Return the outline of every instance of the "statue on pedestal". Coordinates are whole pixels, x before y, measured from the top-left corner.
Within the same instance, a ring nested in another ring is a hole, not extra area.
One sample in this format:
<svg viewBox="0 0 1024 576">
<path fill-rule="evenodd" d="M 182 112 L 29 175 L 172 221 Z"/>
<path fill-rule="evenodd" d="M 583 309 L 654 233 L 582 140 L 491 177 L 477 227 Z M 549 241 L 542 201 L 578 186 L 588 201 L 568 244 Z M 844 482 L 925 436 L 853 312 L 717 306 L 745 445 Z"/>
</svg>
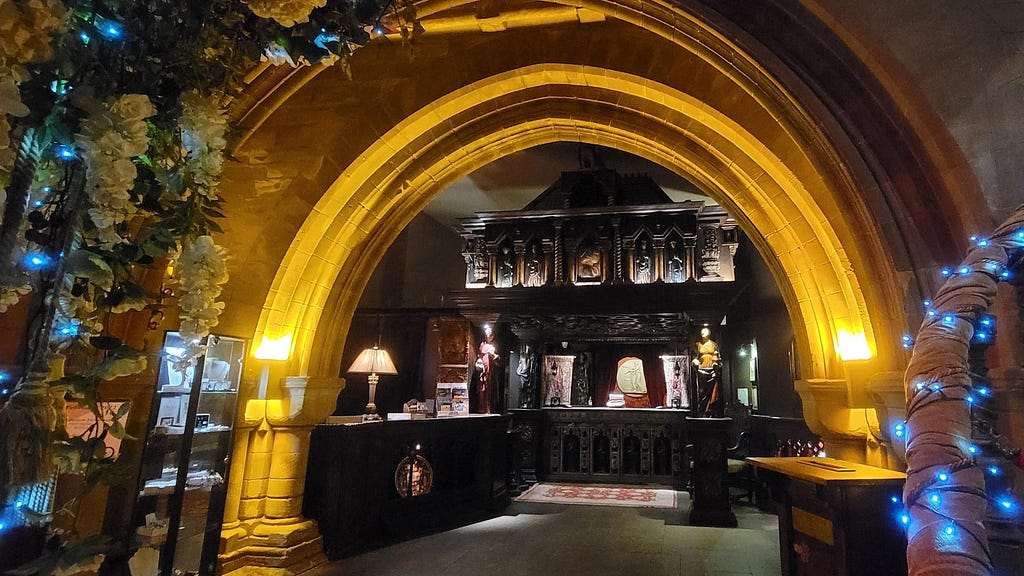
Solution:
<svg viewBox="0 0 1024 576">
<path fill-rule="evenodd" d="M 519 395 L 519 408 L 536 408 L 536 393 L 535 389 L 536 379 L 536 355 L 528 344 L 526 345 L 520 357 L 516 372 L 520 379 L 521 385 Z"/>
<path fill-rule="evenodd" d="M 543 270 L 543 260 L 537 245 L 531 247 L 529 256 L 526 261 L 526 271 L 525 286 L 535 287 L 544 285 Z"/>
<path fill-rule="evenodd" d="M 495 373 L 494 369 L 500 366 L 501 361 L 494 338 L 493 329 L 487 324 L 484 328 L 485 338 L 479 345 L 476 367 L 480 372 L 478 383 L 478 413 L 485 414 L 491 413 L 492 405 L 492 383 Z"/>
<path fill-rule="evenodd" d="M 510 248 L 507 246 L 502 246 L 501 251 L 498 269 L 498 278 L 497 287 L 512 287 L 515 283 L 515 260 Z"/>
<path fill-rule="evenodd" d="M 679 283 L 683 282 L 684 278 L 683 261 L 681 257 L 675 240 L 670 241 L 669 258 L 667 266 L 668 270 L 667 278 L 670 283 Z"/>
<path fill-rule="evenodd" d="M 647 284 L 652 282 L 652 261 L 647 246 L 646 240 L 642 240 L 636 256 L 636 267 L 634 279 L 634 283 L 641 284 Z"/>
<path fill-rule="evenodd" d="M 696 394 L 696 410 L 699 417 L 722 417 L 724 413 L 719 390 L 722 364 L 718 344 L 710 339 L 710 329 L 704 326 L 700 332 L 700 340 L 696 344 L 696 355 L 692 363 L 697 367 L 696 380 L 697 389 Z"/>
</svg>

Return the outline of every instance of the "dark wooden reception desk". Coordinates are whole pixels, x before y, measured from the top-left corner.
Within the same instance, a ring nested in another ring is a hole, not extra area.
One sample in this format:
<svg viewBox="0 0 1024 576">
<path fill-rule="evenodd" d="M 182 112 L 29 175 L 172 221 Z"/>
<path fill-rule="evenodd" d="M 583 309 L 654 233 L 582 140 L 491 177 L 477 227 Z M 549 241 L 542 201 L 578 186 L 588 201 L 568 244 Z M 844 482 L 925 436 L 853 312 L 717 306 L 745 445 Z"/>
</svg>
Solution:
<svg viewBox="0 0 1024 576">
<path fill-rule="evenodd" d="M 317 521 L 324 540 L 325 553 L 333 560 L 391 541 L 476 521 L 500 511 L 508 502 L 506 483 L 506 437 L 508 417 L 490 415 L 438 419 L 315 426 L 312 433 L 302 514 Z M 415 464 L 411 470 L 405 465 L 411 456 Z M 429 483 L 430 491 L 416 495 Z"/>
<path fill-rule="evenodd" d="M 520 436 L 517 467 L 527 481 L 669 485 L 679 490 L 690 488 L 693 498 L 689 522 L 696 525 L 717 526 L 736 526 L 736 519 L 731 510 L 727 482 L 727 452 L 732 421 L 728 418 L 692 418 L 690 411 L 675 409 L 594 408 L 581 407 L 566 408 L 512 409 L 513 426 Z"/>
<path fill-rule="evenodd" d="M 758 475 L 771 486 L 773 496 L 779 503 L 779 527 L 782 574 L 786 576 L 808 575 L 863 576 L 894 576 L 907 574 L 906 539 L 890 498 L 901 496 L 905 477 L 904 473 L 828 458 L 791 457 L 787 458 L 747 458 L 757 469 Z"/>
</svg>

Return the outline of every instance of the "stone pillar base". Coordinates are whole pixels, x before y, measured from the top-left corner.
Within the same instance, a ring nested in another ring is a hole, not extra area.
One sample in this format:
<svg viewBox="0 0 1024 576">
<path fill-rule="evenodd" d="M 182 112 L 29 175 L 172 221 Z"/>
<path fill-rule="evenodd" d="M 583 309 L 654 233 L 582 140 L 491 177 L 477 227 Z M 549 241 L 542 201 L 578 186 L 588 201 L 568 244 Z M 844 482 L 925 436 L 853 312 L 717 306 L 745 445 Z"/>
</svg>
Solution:
<svg viewBox="0 0 1024 576">
<path fill-rule="evenodd" d="M 323 552 L 323 544 L 314 522 L 305 520 L 280 524 L 258 523 L 251 527 L 251 531 L 241 527 L 223 531 L 222 536 L 222 553 L 219 558 L 222 576 L 297 576 L 328 562 Z"/>
</svg>

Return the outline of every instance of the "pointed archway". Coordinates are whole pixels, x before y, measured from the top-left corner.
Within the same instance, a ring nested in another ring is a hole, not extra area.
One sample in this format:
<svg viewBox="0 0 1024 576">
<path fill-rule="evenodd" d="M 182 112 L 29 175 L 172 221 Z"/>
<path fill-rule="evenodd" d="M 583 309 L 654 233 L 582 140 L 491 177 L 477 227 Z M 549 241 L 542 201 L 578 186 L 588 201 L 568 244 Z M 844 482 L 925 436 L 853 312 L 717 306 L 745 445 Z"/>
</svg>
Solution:
<svg viewBox="0 0 1024 576">
<path fill-rule="evenodd" d="M 308 428 L 330 411 L 341 383 L 337 376 L 348 325 L 372 269 L 404 226 L 446 185 L 494 159 L 542 143 L 569 140 L 614 147 L 661 164 L 690 179 L 735 215 L 765 260 L 783 294 L 796 333 L 808 423 L 835 441 L 852 440 L 847 455 L 854 457 L 870 408 L 868 381 L 875 374 L 899 370 L 905 361 L 898 340 L 912 314 L 906 304 L 917 300 L 916 288 L 906 282 L 909 247 L 893 227 L 913 223 L 884 200 L 887 186 L 836 117 L 795 77 L 782 81 L 708 24 L 668 5 L 645 4 L 657 17 L 620 13 L 601 3 L 590 7 L 623 19 L 566 25 L 589 28 L 586 43 L 565 26 L 542 30 L 543 46 L 511 51 L 509 38 L 443 37 L 425 45 L 416 65 L 394 60 L 397 47 L 367 47 L 353 63 L 357 78 L 360 63 L 399 62 L 381 74 L 390 90 L 361 94 L 334 70 L 306 72 L 277 92 L 288 94 L 262 115 L 236 154 L 243 162 L 227 171 L 229 182 L 240 197 L 259 203 L 267 174 L 286 174 L 277 193 L 288 203 L 259 229 L 284 244 L 264 250 L 235 250 L 248 290 L 232 289 L 225 323 L 253 336 L 257 344 L 281 344 L 281 360 L 272 364 L 274 378 L 267 396 L 246 398 L 244 429 L 236 439 L 224 531 L 227 570 L 244 561 L 286 566 L 315 552 L 315 529 L 300 516 Z M 479 42 L 461 54 L 458 70 L 445 69 L 444 56 Z M 265 285 L 265 299 L 245 300 Z M 702 30 L 709 42 L 694 41 Z"/>
</svg>

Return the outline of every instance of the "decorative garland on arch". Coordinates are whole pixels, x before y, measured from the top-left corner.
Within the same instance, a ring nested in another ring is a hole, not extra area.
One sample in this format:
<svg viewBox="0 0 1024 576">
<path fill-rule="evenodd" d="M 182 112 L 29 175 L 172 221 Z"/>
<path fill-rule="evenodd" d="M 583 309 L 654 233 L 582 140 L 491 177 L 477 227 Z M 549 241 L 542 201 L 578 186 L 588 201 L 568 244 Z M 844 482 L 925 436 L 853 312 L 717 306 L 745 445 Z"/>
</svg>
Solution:
<svg viewBox="0 0 1024 576">
<path fill-rule="evenodd" d="M 916 338 L 904 336 L 904 346 L 914 348 L 905 376 L 908 421 L 894 424 L 893 436 L 907 438 L 907 477 L 902 502 L 905 507 L 897 516 L 907 529 L 908 547 L 907 551 L 909 574 L 991 575 L 992 563 L 984 522 L 990 510 L 1008 520 L 1019 518 L 1020 506 L 1009 493 L 987 494 L 985 477 L 1005 474 L 1001 466 L 991 463 L 993 457 L 1020 455 L 992 442 L 983 443 L 972 436 L 972 411 L 992 397 L 986 382 L 974 379 L 967 368 L 971 343 L 986 344 L 994 337 L 995 318 L 988 314 L 999 282 L 1008 280 L 1024 254 L 1024 206 L 1020 207 L 987 238 L 972 238 L 974 245 L 958 268 L 941 271 L 946 280 L 931 301 L 925 301 L 926 315 Z"/>
</svg>

